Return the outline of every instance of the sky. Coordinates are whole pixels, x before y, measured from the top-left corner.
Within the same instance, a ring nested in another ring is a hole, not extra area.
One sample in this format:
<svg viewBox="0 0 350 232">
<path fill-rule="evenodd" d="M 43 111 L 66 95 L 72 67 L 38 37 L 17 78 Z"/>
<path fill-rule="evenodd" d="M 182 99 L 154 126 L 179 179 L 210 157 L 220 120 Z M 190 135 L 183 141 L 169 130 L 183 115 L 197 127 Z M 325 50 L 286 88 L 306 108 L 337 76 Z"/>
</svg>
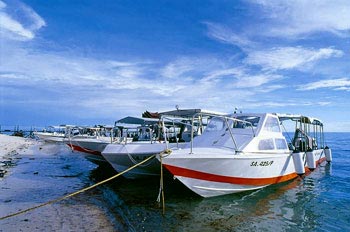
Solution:
<svg viewBox="0 0 350 232">
<path fill-rule="evenodd" d="M 236 108 L 244 112 L 268 112 L 302 114 L 321 119 L 325 125 L 325 131 L 350 131 L 350 0 L 292 0 L 278 1 L 256 0 L 235 1 L 219 0 L 167 1 L 135 0 L 131 1 L 105 0 L 46 1 L 38 0 L 0 0 L 0 125 L 26 125 L 43 126 L 63 124 L 77 124 L 81 125 L 110 124 L 125 116 L 139 116 L 145 111 L 157 112 L 175 109 L 176 104 L 180 109 L 195 108 L 230 113 Z"/>
</svg>

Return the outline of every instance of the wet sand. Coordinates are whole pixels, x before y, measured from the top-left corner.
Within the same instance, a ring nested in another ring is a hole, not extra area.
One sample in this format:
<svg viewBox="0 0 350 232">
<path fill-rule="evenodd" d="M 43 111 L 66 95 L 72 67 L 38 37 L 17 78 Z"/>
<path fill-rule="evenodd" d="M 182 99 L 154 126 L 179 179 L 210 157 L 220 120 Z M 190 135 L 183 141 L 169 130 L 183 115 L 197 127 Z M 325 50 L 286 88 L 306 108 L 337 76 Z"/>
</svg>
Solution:
<svg viewBox="0 0 350 232">
<path fill-rule="evenodd" d="M 78 153 L 73 153 L 64 145 L 46 144 L 32 140 L 10 136 L 0 135 L 0 155 L 1 169 L 6 172 L 4 176 L 0 178 L 0 217 L 15 213 L 21 210 L 27 209 L 76 191 L 92 184 L 89 177 L 90 171 L 97 167 L 96 165 L 86 160 L 82 154 Z M 107 204 L 103 199 L 98 189 L 93 189 L 88 192 L 80 194 L 69 199 L 39 208 L 29 212 L 6 219 L 0 220 L 0 231 L 123 231 L 127 230 L 121 218 L 111 214 Z"/>
</svg>

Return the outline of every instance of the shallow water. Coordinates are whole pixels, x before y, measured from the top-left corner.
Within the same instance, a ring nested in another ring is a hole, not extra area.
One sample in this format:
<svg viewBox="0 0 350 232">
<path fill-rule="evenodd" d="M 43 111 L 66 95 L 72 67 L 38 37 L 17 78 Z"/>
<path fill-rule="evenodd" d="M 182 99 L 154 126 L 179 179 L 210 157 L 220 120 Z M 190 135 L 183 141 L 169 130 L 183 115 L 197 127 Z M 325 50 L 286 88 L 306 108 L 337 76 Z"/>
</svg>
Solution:
<svg viewBox="0 0 350 232">
<path fill-rule="evenodd" d="M 159 179 L 139 180 L 130 180 L 119 178 L 90 191 L 69 200 L 72 204 L 82 198 L 87 199 L 101 208 L 111 222 L 112 227 L 104 231 L 218 231 L 249 231 L 253 230 L 266 231 L 350 231 L 350 133 L 327 133 L 326 138 L 333 154 L 333 162 L 329 164 L 324 163 L 308 176 L 280 184 L 267 187 L 260 190 L 205 199 L 198 196 L 186 188 L 179 182 L 168 177 L 165 181 L 165 215 L 162 217 L 162 208 L 156 201 L 159 190 Z M 26 167 L 31 171 L 26 172 L 21 168 L 21 176 L 15 171 L 1 181 L 2 193 L 0 199 L 0 206 L 1 210 L 11 211 L 21 203 L 21 207 L 43 202 L 69 193 L 107 178 L 115 174 L 114 170 L 108 165 L 97 165 L 87 160 L 79 153 L 70 153 L 65 150 L 57 153 L 55 159 L 50 158 L 35 162 L 27 157 L 22 158 L 13 170 L 19 170 L 21 166 Z M 6 183 L 6 179 L 14 183 L 26 183 L 45 182 L 40 189 L 28 187 L 18 190 L 12 184 Z M 36 175 L 32 170 L 38 170 Z M 63 202 L 55 204 L 67 204 Z"/>
</svg>

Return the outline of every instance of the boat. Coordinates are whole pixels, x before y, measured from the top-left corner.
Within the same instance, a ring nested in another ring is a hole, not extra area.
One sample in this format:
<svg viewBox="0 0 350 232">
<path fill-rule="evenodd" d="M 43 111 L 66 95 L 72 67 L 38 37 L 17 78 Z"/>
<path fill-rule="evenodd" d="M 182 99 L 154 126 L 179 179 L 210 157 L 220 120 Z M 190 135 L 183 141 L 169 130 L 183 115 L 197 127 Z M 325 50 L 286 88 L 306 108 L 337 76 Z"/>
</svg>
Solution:
<svg viewBox="0 0 350 232">
<path fill-rule="evenodd" d="M 76 151 L 83 152 L 89 160 L 106 162 L 101 153 L 105 148 L 109 144 L 111 144 L 118 141 L 116 137 L 114 137 L 114 126 L 96 126 L 94 127 L 75 127 L 71 128 L 71 131 L 66 137 L 63 141 L 73 150 L 71 151 Z"/>
<path fill-rule="evenodd" d="M 173 150 L 170 154 L 157 156 L 164 167 L 177 179 L 194 192 L 203 197 L 212 197 L 263 188 L 270 185 L 288 181 L 313 170 L 318 165 L 326 160 L 331 161 L 331 150 L 325 145 L 323 129 L 323 123 L 318 119 L 300 115 L 279 114 L 271 113 L 251 114 L 235 113 L 228 116 L 213 115 L 202 135 L 192 138 L 189 146 L 183 149 Z M 292 122 L 295 126 L 294 136 L 287 142 L 286 134 L 281 131 L 286 120 Z"/>
<path fill-rule="evenodd" d="M 62 125 L 58 126 L 49 126 L 45 129 L 42 131 L 35 131 L 34 130 L 33 135 L 40 140 L 47 142 L 53 142 L 57 143 L 61 142 L 65 139 L 67 131 L 67 126 L 65 125 Z"/>
<path fill-rule="evenodd" d="M 155 154 L 157 154 L 167 149 L 168 145 L 164 138 L 163 134 L 160 130 L 159 119 L 134 117 L 128 116 L 128 117 L 118 120 L 115 125 L 119 132 L 118 136 L 120 141 L 117 143 L 107 145 L 102 152 L 102 156 L 107 160 L 116 171 L 121 172 L 129 168 Z M 142 178 L 159 175 L 160 165 L 157 159 L 152 159 L 146 163 L 122 175 L 130 179 Z"/>
<path fill-rule="evenodd" d="M 168 149 L 176 150 L 185 147 L 190 140 L 191 136 L 194 137 L 200 135 L 203 127 L 207 124 L 200 116 L 204 111 L 200 109 L 186 109 L 180 110 L 178 109 L 173 111 L 167 111 L 157 114 L 161 118 L 148 118 L 128 117 L 118 120 L 115 125 L 120 131 L 119 137 L 121 138 L 119 143 L 109 144 L 102 152 L 103 157 L 107 160 L 116 171 L 121 172 L 129 168 L 153 155 L 161 153 Z M 151 160 L 127 172 L 123 176 L 130 179 L 146 178 L 160 175 L 160 163 L 156 158 Z M 149 113 L 149 115 L 156 115 Z"/>
</svg>

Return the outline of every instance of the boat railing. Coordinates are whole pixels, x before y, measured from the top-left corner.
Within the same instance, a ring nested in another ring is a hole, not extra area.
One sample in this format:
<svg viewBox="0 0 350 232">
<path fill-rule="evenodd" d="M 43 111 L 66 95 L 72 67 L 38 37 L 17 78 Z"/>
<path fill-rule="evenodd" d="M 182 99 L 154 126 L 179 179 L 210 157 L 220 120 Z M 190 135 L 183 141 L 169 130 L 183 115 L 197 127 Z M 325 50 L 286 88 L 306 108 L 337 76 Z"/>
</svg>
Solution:
<svg viewBox="0 0 350 232">
<path fill-rule="evenodd" d="M 125 127 L 121 129 L 125 131 L 120 135 L 120 142 L 127 144 L 128 143 L 136 141 L 148 141 L 151 143 L 152 143 L 156 140 L 153 138 L 153 130 L 151 127 L 147 126 L 141 126 L 134 128 L 135 127 L 129 128 Z"/>
<path fill-rule="evenodd" d="M 79 139 L 93 139 L 110 138 L 110 143 L 113 143 L 115 140 L 113 133 L 114 128 L 96 127 L 76 126 L 67 126 L 65 129 L 64 137 L 71 143 L 72 140 Z"/>
<path fill-rule="evenodd" d="M 163 126 L 164 129 L 165 127 L 165 120 L 171 123 L 175 129 L 176 125 L 182 124 L 181 125 L 192 127 L 191 128 L 191 136 L 193 136 L 192 133 L 194 130 L 194 124 L 186 122 L 183 121 L 186 120 L 190 121 L 189 119 L 179 118 L 173 118 L 166 116 L 162 116 L 161 118 Z M 177 148 L 179 148 L 179 140 L 177 134 L 176 136 L 176 140 Z M 203 124 L 204 123 L 200 122 L 197 130 L 199 130 L 200 127 L 203 127 Z M 165 141 L 168 141 L 168 139 L 165 135 Z M 166 136 L 166 133 L 165 134 Z"/>
<path fill-rule="evenodd" d="M 229 124 L 229 121 L 239 122 L 244 123 L 250 126 L 252 131 L 252 137 L 256 137 L 255 132 L 252 123 L 248 121 L 224 115 L 217 114 L 203 113 L 198 113 L 193 115 L 192 126 L 193 129 L 194 127 L 194 118 L 200 115 L 201 117 L 206 116 L 212 118 L 216 117 L 217 118 L 221 118 L 223 119 L 228 130 L 230 134 L 230 136 L 235 147 L 234 149 L 236 154 L 237 153 L 240 152 L 235 137 L 234 139 L 234 134 L 232 130 L 230 129 L 232 129 Z M 190 154 L 194 153 L 193 152 L 193 144 L 194 132 L 192 128 L 191 133 L 191 137 Z"/>
<path fill-rule="evenodd" d="M 321 148 L 322 150 L 325 146 L 323 124 L 320 120 L 300 115 L 279 115 L 279 117 L 285 133 L 286 133 L 289 138 L 290 149 L 294 150 L 298 150 L 305 151 L 310 149 L 315 150 Z M 295 128 L 294 132 L 294 136 L 292 139 L 284 126 L 283 122 L 289 120 L 295 123 L 294 128 Z"/>
</svg>

